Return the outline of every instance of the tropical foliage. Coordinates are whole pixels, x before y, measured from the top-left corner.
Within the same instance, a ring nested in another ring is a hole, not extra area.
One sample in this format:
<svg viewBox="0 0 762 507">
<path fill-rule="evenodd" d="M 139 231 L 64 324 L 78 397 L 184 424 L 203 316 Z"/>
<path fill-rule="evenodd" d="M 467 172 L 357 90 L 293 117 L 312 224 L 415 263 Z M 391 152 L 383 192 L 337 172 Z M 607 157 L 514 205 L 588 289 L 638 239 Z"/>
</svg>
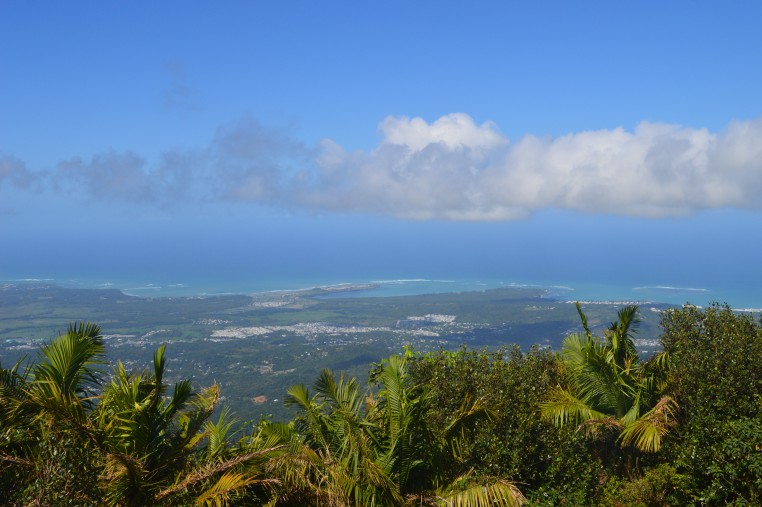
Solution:
<svg viewBox="0 0 762 507">
<path fill-rule="evenodd" d="M 217 386 L 200 392 L 194 391 L 189 381 L 178 382 L 169 396 L 163 379 L 165 367 L 163 346 L 155 352 L 153 372 L 128 373 L 120 363 L 109 381 L 101 368 L 104 361 L 104 347 L 98 326 L 84 323 L 69 327 L 68 331 L 41 349 L 39 361 L 23 370 L 19 364 L 0 372 L 0 395 L 3 410 L 0 460 L 4 469 L 3 504 L 24 503 L 42 505 L 148 505 L 170 503 L 174 497 L 206 503 L 222 503 L 235 491 L 255 485 L 257 476 L 249 469 L 244 477 L 237 471 L 273 449 L 256 449 L 228 460 L 220 459 L 210 448 L 215 427 L 207 422 L 218 400 Z"/>
<path fill-rule="evenodd" d="M 665 447 L 665 458 L 684 474 L 692 501 L 715 504 L 759 505 L 762 501 L 762 320 L 755 320 L 750 314 L 733 312 L 729 307 L 716 305 L 705 309 L 688 306 L 666 312 L 662 319 L 664 351 L 670 355 L 672 364 L 668 387 L 679 402 L 678 424 L 668 437 Z"/>
<path fill-rule="evenodd" d="M 641 362 L 632 339 L 638 326 L 637 306 L 628 305 L 618 311 L 618 319 L 609 326 L 602 339 L 592 334 L 585 315 L 577 303 L 577 307 L 585 333 L 569 335 L 564 339 L 561 354 L 561 363 L 564 370 L 565 384 L 551 391 L 546 401 L 541 404 L 542 416 L 560 426 L 570 422 L 581 426 L 587 435 L 596 438 L 608 431 L 617 431 L 622 446 L 634 445 L 639 451 L 654 452 L 660 450 L 662 439 L 674 422 L 675 401 L 663 393 L 666 379 L 668 358 L 667 354 L 660 354 L 645 362 Z"/>
<path fill-rule="evenodd" d="M 107 367 L 104 342 L 97 325 L 80 323 L 42 347 L 35 359 L 0 368 L 0 505 L 115 505 L 424 506 L 512 505 L 758 505 L 762 499 L 762 322 L 724 307 L 673 309 L 663 314 L 662 353 L 644 360 L 636 352 L 637 308 L 624 306 L 599 338 L 578 305 L 582 332 L 567 337 L 559 354 L 546 349 L 457 350 L 416 355 L 411 349 L 372 365 L 368 385 L 325 369 L 310 388 L 298 384 L 288 389 L 287 401 L 297 415 L 289 422 L 238 423 L 227 409 L 219 409 L 220 391 L 216 385 L 200 390 L 187 380 L 169 383 L 165 347 L 156 349 L 150 368 L 130 372 L 122 363 Z"/>
<path fill-rule="evenodd" d="M 291 426 L 271 425 L 272 431 L 280 434 L 293 450 L 284 463 L 287 469 L 295 469 L 299 472 L 290 479 L 292 490 L 299 491 L 299 504 L 334 505 L 456 505 L 460 506 L 521 505 L 524 497 L 511 482 L 503 478 L 479 477 L 457 465 L 466 436 L 466 428 L 475 421 L 491 417 L 490 413 L 480 400 L 466 400 L 450 414 L 445 431 L 433 432 L 428 424 L 432 400 L 427 387 L 413 383 L 408 371 L 409 357 L 393 355 L 378 366 L 372 377 L 376 384 L 372 390 L 362 394 L 355 379 L 346 379 L 325 369 L 315 384 L 313 397 L 304 385 L 289 388 L 289 402 L 299 408 L 299 414 Z"/>
<path fill-rule="evenodd" d="M 493 415 L 490 419 L 482 418 L 468 426 L 469 436 L 461 450 L 462 466 L 473 470 L 477 474 L 490 476 L 499 473 L 511 478 L 519 485 L 531 504 L 542 502 L 553 504 L 583 504 L 598 483 L 597 477 L 601 470 L 597 463 L 590 460 L 584 438 L 569 426 L 558 428 L 538 416 L 538 405 L 560 381 L 561 368 L 551 350 L 534 347 L 525 353 L 517 346 L 492 352 L 471 350 L 464 347 L 455 352 L 445 351 L 416 356 L 412 361 L 411 373 L 416 382 L 427 386 L 432 400 L 428 424 L 437 432 L 444 431 L 450 416 L 465 399 L 480 399 Z"/>
</svg>

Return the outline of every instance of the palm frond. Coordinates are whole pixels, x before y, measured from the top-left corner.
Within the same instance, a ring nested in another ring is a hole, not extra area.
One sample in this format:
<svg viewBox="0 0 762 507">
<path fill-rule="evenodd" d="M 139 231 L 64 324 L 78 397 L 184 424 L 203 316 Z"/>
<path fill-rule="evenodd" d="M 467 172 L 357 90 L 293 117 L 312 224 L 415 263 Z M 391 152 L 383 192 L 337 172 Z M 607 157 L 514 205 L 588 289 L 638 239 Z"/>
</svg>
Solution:
<svg viewBox="0 0 762 507">
<path fill-rule="evenodd" d="M 627 363 L 637 362 L 637 354 L 632 337 L 637 333 L 640 321 L 638 314 L 638 307 L 634 305 L 628 305 L 617 311 L 617 321 L 611 324 L 606 334 L 609 344 L 614 355 L 617 364 L 623 366 Z"/>
<path fill-rule="evenodd" d="M 212 415 L 220 400 L 220 389 L 218 384 L 214 384 L 191 395 L 190 399 L 190 406 L 185 410 L 186 422 L 183 429 L 187 436 L 195 435 L 199 433 L 208 419 Z"/>
<path fill-rule="evenodd" d="M 466 396 L 460 406 L 453 414 L 443 433 L 444 438 L 449 441 L 449 445 L 452 456 L 456 459 L 460 459 L 464 452 L 467 436 L 467 430 L 474 428 L 479 422 L 495 420 L 496 414 L 487 405 L 483 397 L 475 400 L 470 396 Z"/>
<path fill-rule="evenodd" d="M 10 368 L 5 369 L 0 367 L 0 434 L 19 425 L 25 425 L 28 417 L 34 414 L 33 407 L 28 407 L 28 397 L 29 385 L 27 372 L 19 373 L 19 368 L 22 361 L 19 361 Z"/>
<path fill-rule="evenodd" d="M 589 327 L 587 318 L 583 311 L 582 311 L 580 303 L 578 301 L 574 303 L 584 329 L 585 333 L 588 338 L 593 337 Z"/>
<path fill-rule="evenodd" d="M 516 507 L 526 504 L 526 499 L 516 486 L 511 482 L 503 480 L 491 480 L 484 484 L 471 482 L 467 476 L 459 478 L 438 493 L 436 503 L 441 506 L 454 507 Z"/>
<path fill-rule="evenodd" d="M 661 441 L 671 427 L 675 424 L 674 415 L 677 405 L 675 401 L 668 396 L 664 396 L 659 401 L 652 409 L 636 420 L 625 427 L 620 436 L 622 446 L 632 445 L 644 452 L 657 452 L 661 447 Z"/>
<path fill-rule="evenodd" d="M 223 455 L 228 449 L 228 442 L 231 430 L 238 420 L 230 418 L 230 411 L 229 407 L 224 407 L 221 412 L 216 423 L 210 421 L 206 421 L 204 426 L 206 435 L 208 440 L 204 449 L 204 453 L 207 459 L 213 459 Z"/>
<path fill-rule="evenodd" d="M 302 384 L 298 384 L 288 387 L 285 402 L 286 406 L 295 406 L 299 409 L 300 414 L 296 421 L 296 425 L 299 430 L 307 434 L 306 436 L 312 441 L 319 444 L 321 448 L 328 449 L 330 446 L 330 438 L 328 424 L 319 404 L 310 397 L 307 387 Z"/>
<path fill-rule="evenodd" d="M 252 477 L 248 477 L 243 474 L 232 472 L 228 472 L 220 477 L 217 482 L 197 497 L 195 501 L 196 505 L 202 505 L 220 507 L 228 505 L 231 494 L 237 492 L 258 481 Z"/>
<path fill-rule="evenodd" d="M 605 417 L 594 419 L 589 419 L 582 422 L 579 428 L 583 431 L 586 437 L 594 440 L 602 437 L 605 433 L 613 431 L 621 431 L 624 426 L 617 418 L 607 416 Z"/>
<path fill-rule="evenodd" d="M 544 419 L 553 421 L 555 425 L 560 427 L 567 423 L 579 424 L 587 420 L 607 419 L 606 414 L 597 411 L 567 390 L 557 387 L 549 395 L 545 402 L 540 404 L 541 416 Z"/>
<path fill-rule="evenodd" d="M 218 474 L 228 474 L 232 468 L 265 457 L 269 457 L 282 448 L 274 447 L 239 455 L 225 461 L 217 463 L 211 463 L 203 467 L 194 470 L 171 486 L 160 491 L 155 496 L 155 500 L 160 501 L 169 497 L 185 491 L 195 485 L 211 478 Z M 240 478 L 246 479 L 246 482 L 239 482 L 239 487 L 244 487 L 255 482 L 270 485 L 275 485 L 278 481 L 274 479 L 257 479 L 249 474 L 239 473 Z M 229 487 L 233 482 L 226 482 Z"/>
<path fill-rule="evenodd" d="M 98 326 L 90 323 L 81 323 L 70 326 L 67 333 L 56 338 L 40 350 L 40 361 L 31 369 L 38 401 L 46 397 L 48 402 L 58 402 L 62 410 L 67 413 L 71 411 L 73 404 L 89 405 L 87 394 L 88 390 L 100 384 L 98 365 L 103 364 L 105 352 L 105 348 Z"/>
<path fill-rule="evenodd" d="M 101 488 L 104 492 L 106 500 L 109 505 L 138 505 L 145 504 L 147 499 L 145 491 L 151 488 L 143 462 L 130 454 L 115 452 L 105 456 L 104 471 L 100 478 Z"/>
</svg>

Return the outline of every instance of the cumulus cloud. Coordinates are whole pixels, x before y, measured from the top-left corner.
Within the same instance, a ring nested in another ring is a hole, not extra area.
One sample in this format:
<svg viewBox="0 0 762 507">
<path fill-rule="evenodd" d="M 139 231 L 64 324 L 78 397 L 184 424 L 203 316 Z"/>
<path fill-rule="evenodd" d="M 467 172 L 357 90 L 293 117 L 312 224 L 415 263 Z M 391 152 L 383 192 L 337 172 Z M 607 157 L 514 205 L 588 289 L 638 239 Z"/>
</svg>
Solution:
<svg viewBox="0 0 762 507">
<path fill-rule="evenodd" d="M 574 133 L 550 139 L 528 135 L 511 144 L 491 122 L 478 126 L 466 115 L 450 115 L 428 123 L 419 118 L 388 118 L 381 123 L 382 143 L 369 153 L 348 153 L 331 141 L 324 141 L 317 159 L 317 173 L 308 185 L 294 185 L 295 201 L 305 206 L 386 214 L 407 219 L 481 220 L 518 220 L 544 208 L 656 218 L 685 215 L 705 209 L 729 207 L 758 209 L 762 203 L 762 119 L 732 123 L 721 134 L 677 125 L 642 122 L 632 132 L 622 128 Z"/>
<path fill-rule="evenodd" d="M 527 135 L 511 143 L 492 121 L 478 124 L 466 114 L 449 114 L 430 123 L 420 118 L 388 117 L 378 125 L 382 139 L 372 151 L 348 150 L 328 138 L 311 148 L 295 140 L 288 131 L 267 127 L 248 117 L 219 129 L 208 145 L 192 152 L 169 152 L 152 164 L 136 154 L 106 152 L 86 159 L 74 158 L 60 163 L 50 174 L 30 172 L 18 159 L 0 158 L 0 188 L 31 189 L 45 180 L 50 187 L 65 191 L 84 190 L 89 199 L 168 207 L 181 203 L 231 201 L 344 213 L 378 214 L 416 220 L 462 220 L 501 221 L 523 219 L 540 210 L 550 208 L 582 212 L 656 218 L 686 215 L 708 209 L 727 208 L 761 209 L 762 203 L 762 119 L 732 122 L 721 133 L 671 124 L 643 122 L 630 131 L 623 128 L 572 133 L 554 138 Z"/>
<path fill-rule="evenodd" d="M 469 116 L 461 113 L 456 113 L 444 116 L 429 124 L 421 118 L 393 117 L 388 117 L 379 125 L 386 143 L 404 146 L 414 152 L 418 152 L 433 144 L 441 144 L 450 149 L 471 148 L 493 149 L 506 144 L 506 139 L 501 136 L 494 123 L 490 122 L 477 126 Z"/>
</svg>

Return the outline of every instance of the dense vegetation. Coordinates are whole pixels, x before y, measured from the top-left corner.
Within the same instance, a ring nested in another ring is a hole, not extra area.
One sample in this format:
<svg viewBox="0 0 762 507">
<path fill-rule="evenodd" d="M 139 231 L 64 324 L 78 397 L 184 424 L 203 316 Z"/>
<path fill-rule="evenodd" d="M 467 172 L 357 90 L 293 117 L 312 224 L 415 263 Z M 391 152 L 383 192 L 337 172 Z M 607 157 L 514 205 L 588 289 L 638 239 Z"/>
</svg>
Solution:
<svg viewBox="0 0 762 507">
<path fill-rule="evenodd" d="M 688 306 L 663 313 L 661 343 L 663 352 L 646 360 L 637 355 L 632 341 L 638 327 L 637 309 L 624 306 L 601 338 L 592 333 L 581 310 L 583 332 L 566 338 L 559 354 L 544 348 L 442 351 L 423 354 L 409 350 L 372 365 L 366 389 L 356 380 L 324 370 L 311 389 L 299 384 L 288 389 L 287 402 L 298 412 L 291 422 L 238 423 L 226 409 L 211 423 L 220 395 L 217 385 L 199 391 L 187 379 L 169 386 L 165 380 L 166 362 L 164 347 L 157 348 L 150 369 L 129 372 L 122 363 L 107 369 L 99 327 L 81 323 L 41 348 L 36 361 L 0 367 L 0 504 L 17 505 L 514 505 L 758 505 L 762 500 L 762 321 L 717 305 L 703 310 Z"/>
</svg>

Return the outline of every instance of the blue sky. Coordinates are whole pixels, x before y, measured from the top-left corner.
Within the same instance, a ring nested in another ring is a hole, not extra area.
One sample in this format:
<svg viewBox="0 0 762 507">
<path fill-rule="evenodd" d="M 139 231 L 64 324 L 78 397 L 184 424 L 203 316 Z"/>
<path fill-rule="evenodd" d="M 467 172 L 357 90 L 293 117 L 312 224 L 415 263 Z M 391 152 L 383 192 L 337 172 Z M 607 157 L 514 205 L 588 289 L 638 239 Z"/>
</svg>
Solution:
<svg viewBox="0 0 762 507">
<path fill-rule="evenodd" d="M 699 269 L 705 281 L 757 287 L 762 278 L 758 265 L 760 208 L 762 201 L 762 35 L 762 3 L 749 2 L 137 2 L 3 2 L 0 6 L 0 250 L 0 277 L 130 272 L 164 269 L 250 270 L 253 278 L 301 271 L 341 278 L 343 272 L 399 272 L 401 276 L 463 274 L 537 280 L 622 278 L 667 284 L 689 283 Z"/>
</svg>

